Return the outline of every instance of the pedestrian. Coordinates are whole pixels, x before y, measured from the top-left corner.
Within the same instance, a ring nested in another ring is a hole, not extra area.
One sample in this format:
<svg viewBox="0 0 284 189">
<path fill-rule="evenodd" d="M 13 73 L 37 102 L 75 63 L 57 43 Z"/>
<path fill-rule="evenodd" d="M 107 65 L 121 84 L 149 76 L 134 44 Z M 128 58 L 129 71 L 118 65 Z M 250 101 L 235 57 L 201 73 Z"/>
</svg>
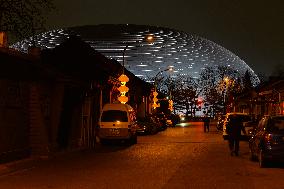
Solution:
<svg viewBox="0 0 284 189">
<path fill-rule="evenodd" d="M 204 132 L 207 132 L 205 131 L 209 132 L 210 120 L 210 118 L 206 115 L 203 120 L 204 124 Z"/>
<path fill-rule="evenodd" d="M 237 157 L 239 154 L 239 144 L 241 136 L 241 130 L 246 136 L 246 132 L 241 119 L 234 116 L 232 117 L 231 117 L 227 124 L 226 129 L 226 133 L 227 131 L 228 137 L 229 147 L 231 155 L 232 156 L 235 154 Z"/>
</svg>

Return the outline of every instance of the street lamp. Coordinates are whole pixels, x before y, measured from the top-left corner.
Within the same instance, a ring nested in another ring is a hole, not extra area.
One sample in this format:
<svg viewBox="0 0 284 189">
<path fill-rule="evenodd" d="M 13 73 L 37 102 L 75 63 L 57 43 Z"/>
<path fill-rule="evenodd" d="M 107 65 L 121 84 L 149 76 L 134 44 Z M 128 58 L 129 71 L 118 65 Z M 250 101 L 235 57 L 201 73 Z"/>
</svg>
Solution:
<svg viewBox="0 0 284 189">
<path fill-rule="evenodd" d="M 155 75 L 154 80 L 154 85 L 156 89 L 156 81 L 158 77 L 158 75 L 162 73 L 162 72 L 169 71 L 173 71 L 173 67 L 170 67 L 164 70 L 161 70 Z"/>
<path fill-rule="evenodd" d="M 146 41 L 148 43 L 153 43 L 154 39 L 154 35 L 153 34 L 149 34 L 147 35 L 146 35 L 142 41 L 134 41 L 126 43 L 126 45 L 123 50 L 123 73 L 124 73 L 125 57 L 125 55 L 126 51 L 130 44 L 141 43 L 141 42 Z"/>
<path fill-rule="evenodd" d="M 119 95 L 118 100 L 123 104 L 125 104 L 128 100 L 128 96 L 127 98 L 126 94 L 129 90 L 129 89 L 126 85 L 126 84 L 129 80 L 129 78 L 124 74 L 125 64 L 125 54 L 126 50 L 129 46 L 131 43 L 127 43 L 123 50 L 123 57 L 122 74 L 119 78 L 120 83 L 121 81 L 121 85 L 118 89 L 120 92 L 120 97 Z M 152 42 L 154 40 L 154 36 L 152 35 L 147 35 L 145 38 L 146 41 L 148 42 Z M 132 43 L 136 43 L 137 41 L 133 42 Z"/>
<path fill-rule="evenodd" d="M 123 66 L 122 64 L 123 68 L 122 67 L 123 71 L 123 75 L 124 74 L 124 70 L 125 66 L 124 67 L 125 63 L 125 54 L 127 47 L 128 49 L 129 44 L 130 43 L 126 44 L 125 48 L 123 50 Z"/>
<path fill-rule="evenodd" d="M 157 81 L 158 75 L 162 73 L 163 72 L 168 71 L 172 71 L 173 69 L 174 68 L 170 67 L 164 70 L 159 71 L 155 76 L 154 79 L 154 88 L 153 97 L 154 95 L 153 99 L 153 103 L 152 107 L 155 109 L 158 107 L 160 107 L 160 104 L 157 103 L 158 99 L 157 98 L 158 94 L 157 89 Z M 171 99 L 169 99 L 169 104 L 171 104 L 172 106 L 173 103 Z M 172 111 L 172 108 L 171 109 Z"/>
</svg>

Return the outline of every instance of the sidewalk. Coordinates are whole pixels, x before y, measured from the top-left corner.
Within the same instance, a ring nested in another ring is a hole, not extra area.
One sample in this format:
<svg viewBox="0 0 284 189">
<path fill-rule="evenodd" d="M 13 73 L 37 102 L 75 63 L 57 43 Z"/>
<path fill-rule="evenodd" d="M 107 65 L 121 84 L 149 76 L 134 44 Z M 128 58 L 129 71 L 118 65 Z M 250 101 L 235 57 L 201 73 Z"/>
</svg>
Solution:
<svg viewBox="0 0 284 189">
<path fill-rule="evenodd" d="M 77 152 L 86 150 L 87 149 L 83 149 L 77 148 L 79 149 L 74 149 L 70 150 L 55 152 L 48 157 L 32 157 L 14 161 L 9 162 L 0 164 L 0 177 L 3 176 L 8 175 L 27 170 L 32 169 L 37 166 L 46 161 L 52 160 L 62 156 L 67 156 L 71 154 L 77 153 Z"/>
<path fill-rule="evenodd" d="M 20 160 L 19 160 L 6 163 L 0 164 L 0 176 L 1 176 L 12 174 L 21 171 L 33 168 L 37 162 L 42 161 L 32 158 L 28 158 Z"/>
</svg>

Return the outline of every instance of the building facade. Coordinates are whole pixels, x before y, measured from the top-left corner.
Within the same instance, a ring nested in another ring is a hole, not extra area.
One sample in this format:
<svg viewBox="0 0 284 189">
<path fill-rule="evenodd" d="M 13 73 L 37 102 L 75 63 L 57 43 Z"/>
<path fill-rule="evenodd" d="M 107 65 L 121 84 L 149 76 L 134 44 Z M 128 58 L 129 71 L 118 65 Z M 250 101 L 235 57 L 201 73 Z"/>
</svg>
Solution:
<svg viewBox="0 0 284 189">
<path fill-rule="evenodd" d="M 86 148 L 94 148 L 96 141 L 96 128 L 101 109 L 104 104 L 115 101 L 116 85 L 115 81 L 123 69 L 122 65 L 107 58 L 93 49 L 86 43 L 77 37 L 71 37 L 53 49 L 41 50 L 37 48 L 30 48 L 28 55 L 5 47 L 0 49 L 1 70 L 0 75 L 0 88 L 1 92 L 0 111 L 0 120 L 1 124 L 0 129 L 0 162 L 4 162 L 24 158 L 29 156 L 40 157 L 47 157 L 59 151 Z M 125 74 L 130 78 L 129 85 L 130 90 L 128 94 L 129 98 L 129 104 L 139 111 L 139 115 L 145 116 L 149 113 L 147 107 L 150 107 L 149 98 L 152 86 L 134 75 L 125 69 Z M 111 81 L 113 77 L 114 82 Z"/>
</svg>

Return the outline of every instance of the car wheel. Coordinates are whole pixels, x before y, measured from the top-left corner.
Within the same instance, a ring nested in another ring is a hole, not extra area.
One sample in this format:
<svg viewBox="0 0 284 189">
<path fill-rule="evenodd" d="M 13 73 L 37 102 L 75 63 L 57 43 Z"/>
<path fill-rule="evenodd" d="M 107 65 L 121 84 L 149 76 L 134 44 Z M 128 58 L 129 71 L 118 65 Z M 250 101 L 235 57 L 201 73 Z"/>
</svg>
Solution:
<svg viewBox="0 0 284 189">
<path fill-rule="evenodd" d="M 157 129 L 157 127 L 153 127 L 151 130 L 150 134 L 154 135 L 155 134 L 158 132 Z"/>
<path fill-rule="evenodd" d="M 128 141 L 129 145 L 136 144 L 137 144 L 137 135 L 135 135 L 131 137 Z"/>
<path fill-rule="evenodd" d="M 263 152 L 261 149 L 258 156 L 259 165 L 262 169 L 263 168 L 267 166 L 267 163 L 264 157 Z"/>
<path fill-rule="evenodd" d="M 137 135 L 135 135 L 133 139 L 133 144 L 137 144 Z"/>
</svg>

